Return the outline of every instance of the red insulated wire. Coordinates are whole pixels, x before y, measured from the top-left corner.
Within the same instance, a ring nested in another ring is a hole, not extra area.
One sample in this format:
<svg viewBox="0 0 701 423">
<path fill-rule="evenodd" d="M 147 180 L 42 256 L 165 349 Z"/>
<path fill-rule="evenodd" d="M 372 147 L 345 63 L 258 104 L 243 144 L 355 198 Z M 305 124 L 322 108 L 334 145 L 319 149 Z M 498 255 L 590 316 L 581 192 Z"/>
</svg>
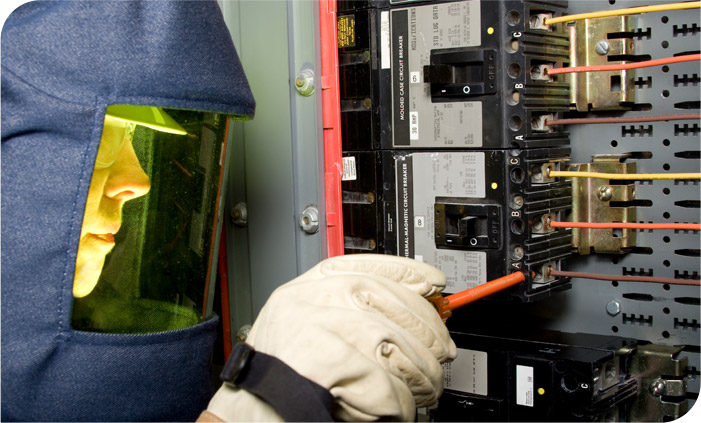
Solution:
<svg viewBox="0 0 701 423">
<path fill-rule="evenodd" d="M 549 221 L 548 224 L 550 227 L 569 228 L 603 229 L 635 229 L 646 230 L 659 229 L 682 230 L 688 230 L 701 231 L 701 224 L 695 223 L 629 223 L 603 222 L 567 222 Z"/>
<path fill-rule="evenodd" d="M 653 60 L 621 64 L 582 66 L 555 68 L 551 68 L 547 69 L 547 74 L 551 75 L 582 72 L 607 71 L 625 70 L 649 67 L 682 62 L 701 60 L 701 54 L 688 54 L 690 55 L 685 55 Z"/>
</svg>

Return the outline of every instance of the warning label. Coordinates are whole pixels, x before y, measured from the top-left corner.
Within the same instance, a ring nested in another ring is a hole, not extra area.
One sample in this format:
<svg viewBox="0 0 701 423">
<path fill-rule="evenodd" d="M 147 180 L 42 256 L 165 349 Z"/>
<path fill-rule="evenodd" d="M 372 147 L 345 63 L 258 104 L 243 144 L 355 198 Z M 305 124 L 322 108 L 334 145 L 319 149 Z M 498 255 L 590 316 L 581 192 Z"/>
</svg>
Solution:
<svg viewBox="0 0 701 423">
<path fill-rule="evenodd" d="M 350 47 L 355 47 L 355 17 L 352 15 L 347 15 L 345 16 L 339 16 L 337 20 L 337 30 L 338 46 L 339 48 Z"/>
</svg>

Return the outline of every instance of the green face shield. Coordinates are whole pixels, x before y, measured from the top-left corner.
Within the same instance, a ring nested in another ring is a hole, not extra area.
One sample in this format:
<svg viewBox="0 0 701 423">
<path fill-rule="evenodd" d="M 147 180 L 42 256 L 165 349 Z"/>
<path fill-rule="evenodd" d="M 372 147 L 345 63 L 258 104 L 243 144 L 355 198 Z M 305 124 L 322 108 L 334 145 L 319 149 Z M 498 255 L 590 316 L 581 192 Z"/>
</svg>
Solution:
<svg viewBox="0 0 701 423">
<path fill-rule="evenodd" d="M 228 116 L 212 113 L 138 106 L 109 106 L 107 112 L 87 200 L 77 257 L 73 293 L 72 327 L 78 330 L 113 333 L 146 333 L 187 328 L 211 317 L 216 272 L 214 268 L 216 236 L 220 220 L 221 186 L 225 169 Z"/>
</svg>

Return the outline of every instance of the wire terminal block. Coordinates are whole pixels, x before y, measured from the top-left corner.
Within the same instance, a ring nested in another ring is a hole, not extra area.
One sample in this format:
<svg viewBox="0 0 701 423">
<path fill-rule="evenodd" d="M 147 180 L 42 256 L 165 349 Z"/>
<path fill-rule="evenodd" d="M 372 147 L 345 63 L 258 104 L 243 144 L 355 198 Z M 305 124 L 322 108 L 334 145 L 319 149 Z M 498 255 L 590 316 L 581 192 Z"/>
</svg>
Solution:
<svg viewBox="0 0 701 423">
<path fill-rule="evenodd" d="M 610 180 L 593 178 L 572 178 L 573 205 L 571 215 L 568 220 L 576 222 L 636 222 L 636 208 L 628 205 L 635 199 L 635 182 L 624 184 L 612 184 Z M 572 244 L 574 252 L 584 256 L 593 253 L 623 254 L 630 251 L 636 244 L 636 231 L 631 229 L 606 229 L 572 228 Z M 569 170 L 584 172 L 602 172 L 618 174 L 636 174 L 636 166 L 635 162 L 623 162 L 630 155 L 594 155 L 592 163 L 571 165 Z"/>
<path fill-rule="evenodd" d="M 570 66 L 590 66 L 605 65 L 622 62 L 633 57 L 635 45 L 632 36 L 636 26 L 636 18 L 632 16 L 617 16 L 595 19 L 578 20 L 575 25 L 568 27 L 570 32 Z M 570 97 L 571 103 L 577 111 L 628 110 L 635 102 L 634 70 L 620 70 L 622 71 L 575 73 L 570 75 L 570 82 L 571 86 Z M 630 36 L 617 38 L 625 33 Z M 612 34 L 616 34 L 616 38 L 608 38 Z"/>
</svg>

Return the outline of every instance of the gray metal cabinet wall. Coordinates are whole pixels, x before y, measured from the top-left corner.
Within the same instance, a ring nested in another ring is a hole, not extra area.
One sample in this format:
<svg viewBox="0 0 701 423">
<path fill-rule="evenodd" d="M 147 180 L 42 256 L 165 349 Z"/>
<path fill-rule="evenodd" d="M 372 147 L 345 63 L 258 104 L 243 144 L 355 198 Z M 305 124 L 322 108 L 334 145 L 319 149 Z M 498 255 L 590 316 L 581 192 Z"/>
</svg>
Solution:
<svg viewBox="0 0 701 423">
<path fill-rule="evenodd" d="M 295 78 L 303 70 L 317 70 L 319 40 L 316 1 L 248 1 L 220 0 L 220 4 L 256 101 L 256 115 L 252 121 L 236 122 L 231 133 L 231 163 L 226 208 L 227 216 L 236 203 L 247 203 L 247 227 L 236 226 L 227 218 L 226 222 L 232 321 L 232 332 L 244 324 L 250 324 L 272 291 L 278 286 L 292 279 L 317 263 L 325 254 L 325 242 L 323 199 L 323 171 L 320 120 L 321 103 L 318 92 L 308 96 L 301 95 L 296 89 Z M 304 232 L 299 225 L 300 213 L 309 205 L 319 206 L 319 232 L 312 234 Z"/>
</svg>

